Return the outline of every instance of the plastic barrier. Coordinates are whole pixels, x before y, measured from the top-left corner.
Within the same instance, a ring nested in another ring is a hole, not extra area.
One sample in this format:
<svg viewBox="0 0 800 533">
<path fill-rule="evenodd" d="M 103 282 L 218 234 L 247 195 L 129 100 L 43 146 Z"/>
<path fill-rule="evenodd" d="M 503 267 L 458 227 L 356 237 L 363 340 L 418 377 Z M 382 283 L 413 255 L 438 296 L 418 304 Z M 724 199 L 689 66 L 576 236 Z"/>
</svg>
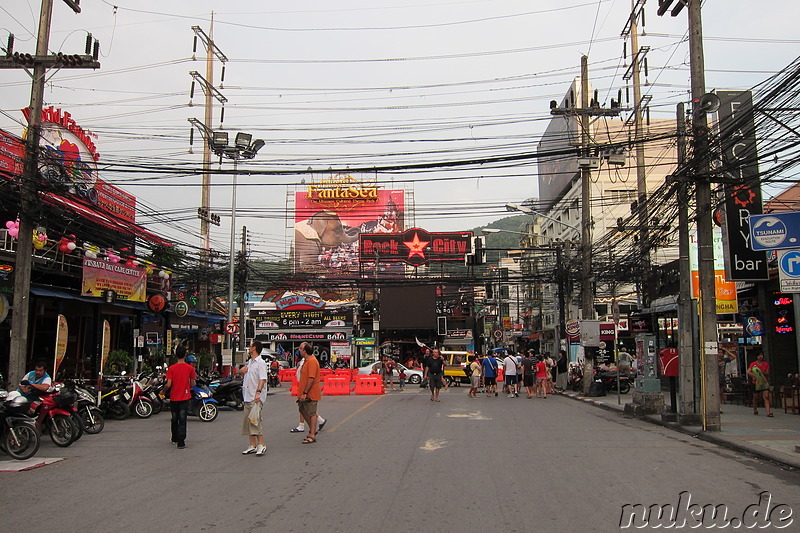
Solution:
<svg viewBox="0 0 800 533">
<path fill-rule="evenodd" d="M 346 378 L 349 382 L 352 378 L 352 373 L 351 369 L 336 369 L 334 372 L 335 376 L 340 377 Z"/>
<path fill-rule="evenodd" d="M 296 378 L 292 380 L 292 384 L 291 389 L 290 391 L 292 396 L 298 396 L 298 387 L 299 383 L 296 379 Z"/>
<path fill-rule="evenodd" d="M 377 395 L 384 394 L 385 390 L 380 376 L 361 376 L 356 379 L 354 391 L 356 395 Z"/>
<path fill-rule="evenodd" d="M 350 382 L 348 378 L 333 376 L 327 376 L 323 383 L 324 383 L 323 394 L 328 395 L 350 395 Z"/>
<path fill-rule="evenodd" d="M 288 382 L 293 381 L 296 377 L 296 369 L 286 369 L 282 368 L 279 372 L 279 380 L 282 382 Z"/>
<path fill-rule="evenodd" d="M 497 370 L 497 383 L 500 384 L 504 381 L 504 370 L 502 366 L 499 366 Z"/>
</svg>

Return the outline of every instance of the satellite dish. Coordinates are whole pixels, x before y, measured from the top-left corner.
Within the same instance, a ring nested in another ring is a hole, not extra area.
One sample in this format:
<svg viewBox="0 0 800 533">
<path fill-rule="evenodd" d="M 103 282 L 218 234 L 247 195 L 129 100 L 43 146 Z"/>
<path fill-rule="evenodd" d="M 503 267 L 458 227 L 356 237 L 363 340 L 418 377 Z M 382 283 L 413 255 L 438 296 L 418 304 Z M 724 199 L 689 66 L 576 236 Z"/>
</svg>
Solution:
<svg viewBox="0 0 800 533">
<path fill-rule="evenodd" d="M 706 93 L 699 99 L 695 114 L 700 113 L 698 112 L 712 113 L 718 110 L 720 106 L 720 100 L 718 96 L 712 93 Z"/>
</svg>

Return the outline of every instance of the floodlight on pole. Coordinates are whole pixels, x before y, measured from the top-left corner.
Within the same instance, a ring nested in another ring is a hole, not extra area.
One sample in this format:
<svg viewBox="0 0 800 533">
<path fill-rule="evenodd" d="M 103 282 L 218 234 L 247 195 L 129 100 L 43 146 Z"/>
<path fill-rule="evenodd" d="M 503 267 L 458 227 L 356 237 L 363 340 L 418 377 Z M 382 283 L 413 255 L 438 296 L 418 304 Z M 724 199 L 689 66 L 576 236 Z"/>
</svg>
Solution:
<svg viewBox="0 0 800 533">
<path fill-rule="evenodd" d="M 554 218 L 550 216 L 540 212 L 531 209 L 526 207 L 515 204 L 506 204 L 506 211 L 516 211 L 535 216 L 541 217 L 549 220 L 563 225 L 581 235 L 581 231 L 579 227 L 573 225 Z"/>
</svg>

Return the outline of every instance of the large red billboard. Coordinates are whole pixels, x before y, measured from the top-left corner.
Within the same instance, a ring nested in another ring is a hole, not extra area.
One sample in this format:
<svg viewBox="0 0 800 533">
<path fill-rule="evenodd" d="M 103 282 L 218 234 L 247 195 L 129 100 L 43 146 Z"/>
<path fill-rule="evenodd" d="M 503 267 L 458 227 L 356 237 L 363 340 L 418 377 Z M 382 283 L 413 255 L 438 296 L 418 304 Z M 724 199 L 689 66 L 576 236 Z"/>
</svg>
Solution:
<svg viewBox="0 0 800 533">
<path fill-rule="evenodd" d="M 378 186 L 358 182 L 349 176 L 337 176 L 328 180 L 311 184 L 304 190 L 295 193 L 295 222 L 294 226 L 295 246 L 294 254 L 296 271 L 329 274 L 340 272 L 355 271 L 359 270 L 359 234 L 364 233 L 397 233 L 403 231 L 405 214 L 404 197 L 405 191 L 401 189 L 391 190 L 382 189 Z"/>
</svg>

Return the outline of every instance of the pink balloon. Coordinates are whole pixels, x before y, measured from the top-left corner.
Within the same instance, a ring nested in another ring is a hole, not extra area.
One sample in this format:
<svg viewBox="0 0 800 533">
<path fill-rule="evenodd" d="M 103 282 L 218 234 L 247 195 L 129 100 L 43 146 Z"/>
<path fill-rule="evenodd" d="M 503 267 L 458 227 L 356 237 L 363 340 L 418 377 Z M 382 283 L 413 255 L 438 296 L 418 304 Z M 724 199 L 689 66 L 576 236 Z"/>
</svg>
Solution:
<svg viewBox="0 0 800 533">
<path fill-rule="evenodd" d="M 11 229 L 14 227 L 15 223 L 15 221 L 12 221 L 10 220 L 6 222 L 5 225 L 7 229 Z"/>
</svg>

